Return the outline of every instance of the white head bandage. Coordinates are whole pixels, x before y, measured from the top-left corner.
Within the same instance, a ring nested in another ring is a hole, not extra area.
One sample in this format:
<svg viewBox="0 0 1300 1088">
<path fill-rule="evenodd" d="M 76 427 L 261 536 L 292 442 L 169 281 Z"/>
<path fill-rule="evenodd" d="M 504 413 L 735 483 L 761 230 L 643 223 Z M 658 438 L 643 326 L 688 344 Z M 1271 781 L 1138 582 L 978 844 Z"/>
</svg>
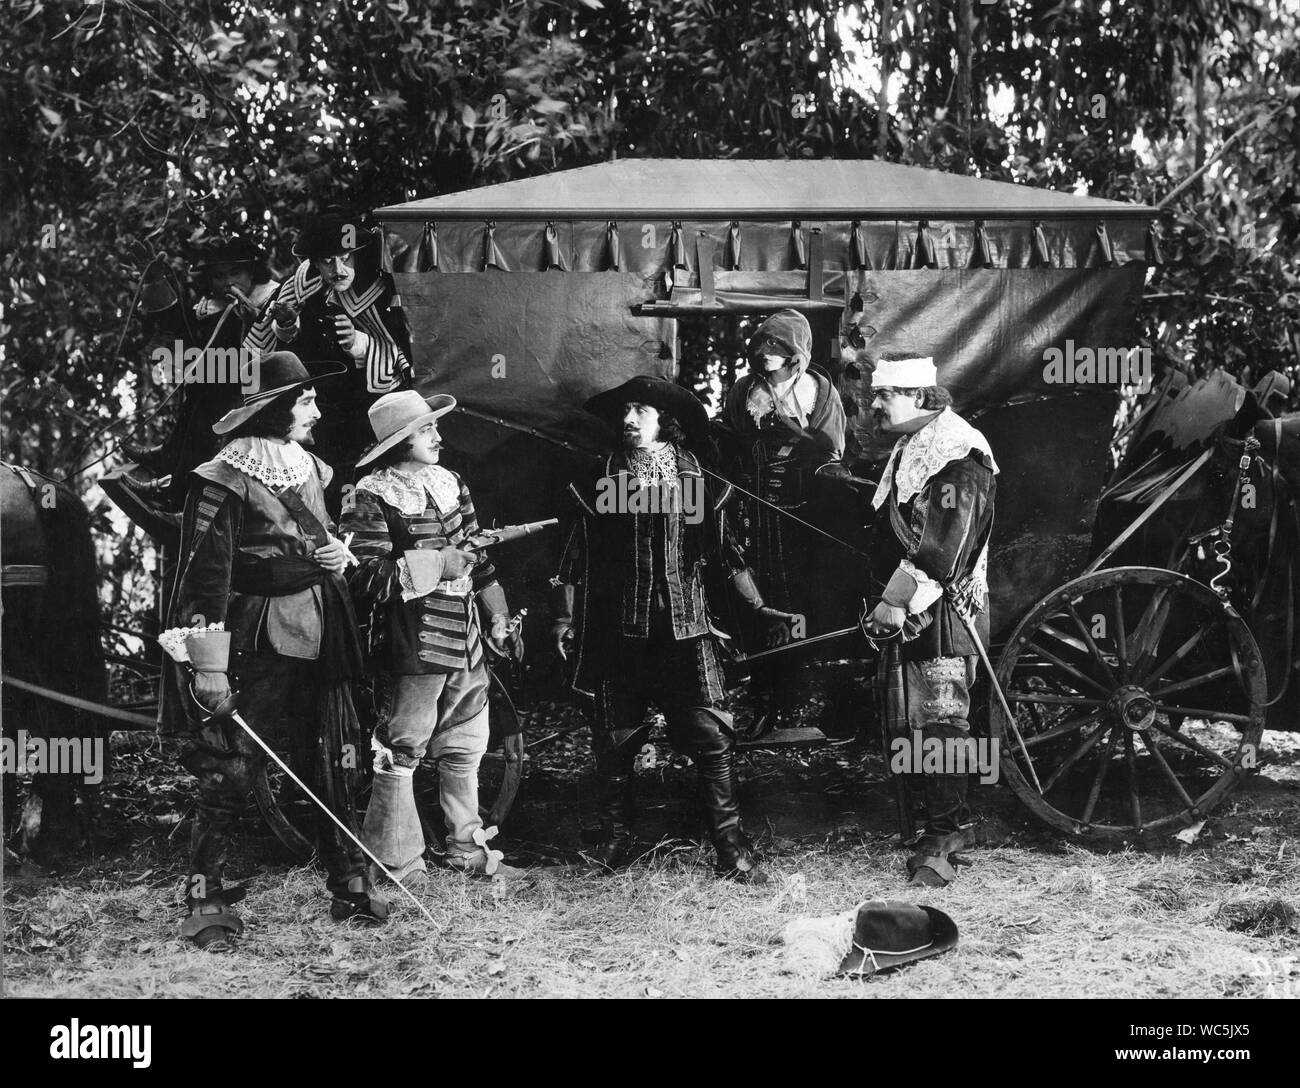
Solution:
<svg viewBox="0 0 1300 1088">
<path fill-rule="evenodd" d="M 872 376 L 872 387 L 915 388 L 926 388 L 936 386 L 938 382 L 937 369 L 931 356 L 897 360 L 882 360 L 878 362 Z"/>
</svg>

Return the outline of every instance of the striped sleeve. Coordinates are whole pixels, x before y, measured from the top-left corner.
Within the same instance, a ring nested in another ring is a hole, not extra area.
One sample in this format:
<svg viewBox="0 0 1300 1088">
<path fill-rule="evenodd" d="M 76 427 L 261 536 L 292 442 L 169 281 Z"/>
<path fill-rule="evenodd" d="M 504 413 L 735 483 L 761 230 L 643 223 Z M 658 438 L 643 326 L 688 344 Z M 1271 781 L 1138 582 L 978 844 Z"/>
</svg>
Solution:
<svg viewBox="0 0 1300 1088">
<path fill-rule="evenodd" d="M 460 479 L 459 515 L 460 531 L 457 535 L 457 540 L 462 542 L 477 532 L 479 528 L 475 509 L 471 495 L 464 481 Z M 475 591 L 479 591 L 497 580 L 497 573 L 491 557 L 486 553 L 482 553 L 483 558 L 475 567 L 472 573 L 472 579 Z"/>
<path fill-rule="evenodd" d="M 362 603 L 381 603 L 402 598 L 400 556 L 395 555 L 382 501 L 373 493 L 358 487 L 352 493 L 352 506 L 342 515 L 340 531 L 343 535 L 354 534 L 350 549 L 360 562 L 350 571 L 348 582 L 354 598 Z"/>
<path fill-rule="evenodd" d="M 293 295 L 293 275 L 285 279 L 267 301 L 242 342 L 242 348 L 253 353 L 259 357 L 279 349 L 279 344 L 273 329 L 272 308 L 282 295 Z"/>
<path fill-rule="evenodd" d="M 368 340 L 364 357 L 368 391 L 375 394 L 384 393 L 395 389 L 403 372 L 409 368 L 409 363 L 389 330 L 381 319 L 375 306 L 370 306 L 355 319 L 355 323 L 366 333 Z"/>
</svg>

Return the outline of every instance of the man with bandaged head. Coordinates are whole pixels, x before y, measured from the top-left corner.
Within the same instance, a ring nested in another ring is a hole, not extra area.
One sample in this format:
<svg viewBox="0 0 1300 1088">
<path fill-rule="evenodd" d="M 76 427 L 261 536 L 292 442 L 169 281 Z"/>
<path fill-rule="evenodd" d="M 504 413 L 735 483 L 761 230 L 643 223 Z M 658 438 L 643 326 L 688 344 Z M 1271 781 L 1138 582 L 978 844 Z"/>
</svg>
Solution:
<svg viewBox="0 0 1300 1088">
<path fill-rule="evenodd" d="M 998 468 L 985 436 L 953 411 L 949 391 L 940 385 L 933 358 L 884 355 L 877 361 L 871 383 L 871 412 L 883 431 L 898 435 L 872 500 L 873 508 L 884 511 L 899 546 L 899 559 L 879 602 L 863 619 L 863 628 L 871 638 L 886 640 L 879 691 L 884 698 L 884 718 L 904 726 L 898 731 L 925 743 L 936 739 L 947 750 L 970 736 L 970 696 L 978 650 L 961 616 L 966 616 L 985 645 L 989 641 L 987 567 Z M 912 885 L 943 886 L 955 877 L 953 858 L 971 840 L 972 815 L 967 803 L 968 776 L 949 766 L 920 775 L 927 820 L 908 865 Z"/>
</svg>

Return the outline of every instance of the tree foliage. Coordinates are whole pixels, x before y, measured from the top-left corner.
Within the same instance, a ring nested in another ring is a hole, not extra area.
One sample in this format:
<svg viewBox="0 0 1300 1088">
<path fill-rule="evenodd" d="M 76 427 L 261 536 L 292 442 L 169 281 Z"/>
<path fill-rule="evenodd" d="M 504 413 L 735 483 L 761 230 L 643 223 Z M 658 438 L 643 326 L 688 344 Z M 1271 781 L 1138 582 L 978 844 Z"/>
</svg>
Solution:
<svg viewBox="0 0 1300 1088">
<path fill-rule="evenodd" d="M 148 387 L 136 298 L 144 265 L 160 255 L 181 275 L 184 244 L 204 230 L 240 230 L 266 243 L 283 268 L 299 216 L 333 202 L 364 208 L 620 156 L 717 157 L 875 157 L 1109 197 L 1156 203 L 1210 162 L 1172 201 L 1165 221 L 1166 265 L 1151 276 L 1148 332 L 1167 357 L 1197 372 L 1221 365 L 1244 375 L 1295 366 L 1299 324 L 1300 174 L 1296 168 L 1300 49 L 1287 0 L 982 3 L 690 0 L 331 0 L 310 4 L 247 0 L 12 1 L 0 19 L 8 50 L 0 75 L 0 105 L 5 129 L 0 241 L 2 256 L 5 455 L 61 476 L 101 453 L 131 412 L 157 403 Z"/>
</svg>

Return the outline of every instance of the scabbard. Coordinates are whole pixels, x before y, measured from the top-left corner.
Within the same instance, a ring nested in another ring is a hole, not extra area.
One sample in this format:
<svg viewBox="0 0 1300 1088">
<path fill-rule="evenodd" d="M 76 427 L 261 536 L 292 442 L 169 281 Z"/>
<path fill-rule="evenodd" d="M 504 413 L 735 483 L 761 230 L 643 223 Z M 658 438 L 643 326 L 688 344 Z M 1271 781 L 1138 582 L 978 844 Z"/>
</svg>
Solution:
<svg viewBox="0 0 1300 1088">
<path fill-rule="evenodd" d="M 910 774 L 894 773 L 891 766 L 891 742 L 898 737 L 910 740 L 903 667 L 900 640 L 893 639 L 883 645 L 877 672 L 877 691 L 882 743 L 882 756 L 886 771 L 890 776 L 895 799 L 896 819 L 901 842 L 910 842 L 916 834 Z"/>
</svg>

